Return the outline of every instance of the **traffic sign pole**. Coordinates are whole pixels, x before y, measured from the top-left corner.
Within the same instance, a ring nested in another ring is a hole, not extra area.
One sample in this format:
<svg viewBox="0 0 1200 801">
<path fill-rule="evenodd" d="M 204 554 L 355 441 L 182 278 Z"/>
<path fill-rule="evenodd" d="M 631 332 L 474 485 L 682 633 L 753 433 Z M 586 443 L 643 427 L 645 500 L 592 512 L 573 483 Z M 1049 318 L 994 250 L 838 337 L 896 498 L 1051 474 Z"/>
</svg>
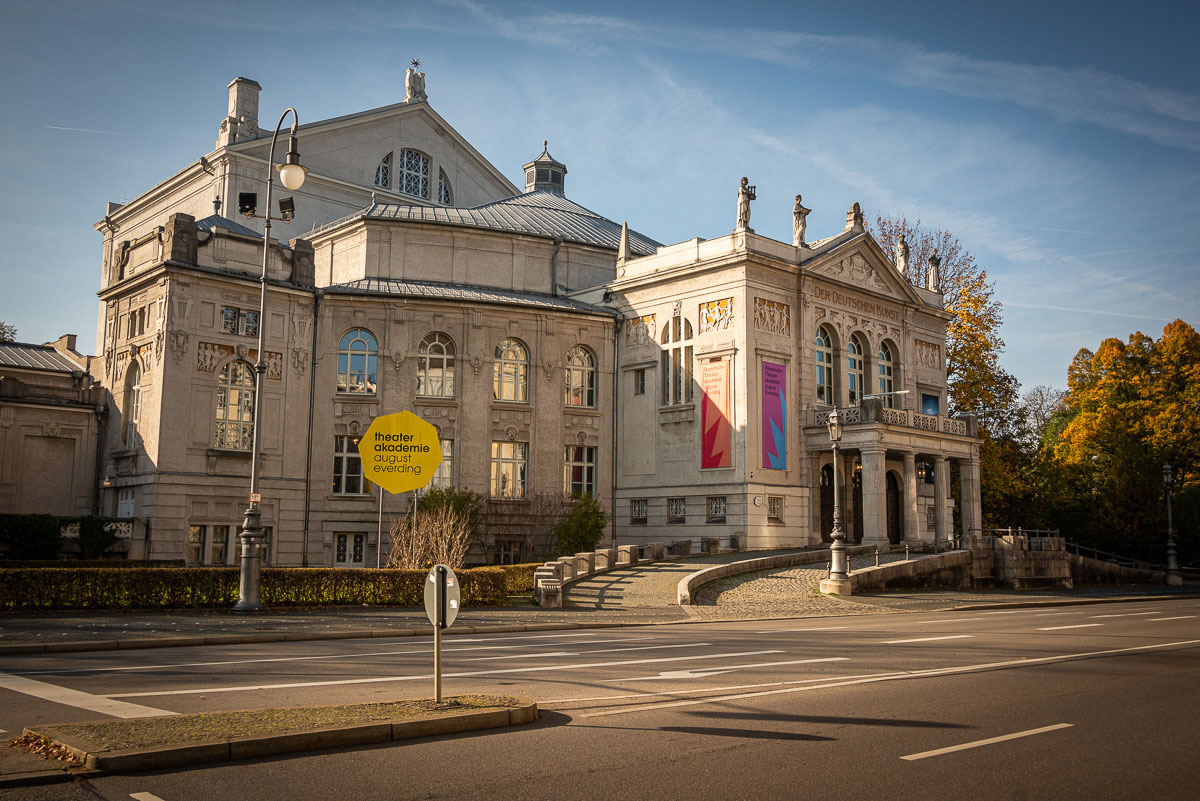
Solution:
<svg viewBox="0 0 1200 801">
<path fill-rule="evenodd" d="M 435 702 L 440 703 L 442 699 L 441 664 L 441 651 L 442 630 L 452 625 L 457 616 L 461 603 L 461 590 L 456 576 L 452 569 L 445 565 L 439 564 L 430 570 L 425 583 L 424 602 L 427 616 L 434 628 L 434 688 Z"/>
<path fill-rule="evenodd" d="M 442 651 L 442 629 L 445 625 L 446 615 L 446 568 L 440 565 L 436 569 L 437 578 L 436 587 L 436 620 L 434 624 L 434 684 L 435 702 L 440 704 L 442 700 L 442 683 L 441 679 Z"/>
</svg>

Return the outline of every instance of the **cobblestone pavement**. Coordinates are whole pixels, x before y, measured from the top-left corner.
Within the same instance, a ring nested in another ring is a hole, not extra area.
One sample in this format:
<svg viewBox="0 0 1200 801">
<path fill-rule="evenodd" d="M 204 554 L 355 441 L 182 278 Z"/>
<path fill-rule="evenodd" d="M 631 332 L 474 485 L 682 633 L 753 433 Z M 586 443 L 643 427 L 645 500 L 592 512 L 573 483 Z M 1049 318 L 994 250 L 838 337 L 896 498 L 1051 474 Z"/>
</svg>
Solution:
<svg viewBox="0 0 1200 801">
<path fill-rule="evenodd" d="M 689 557 L 673 561 L 651 563 L 630 568 L 622 568 L 578 581 L 568 586 L 564 603 L 565 607 L 613 610 L 657 610 L 658 615 L 685 619 L 689 615 L 677 605 L 677 583 L 689 574 L 717 565 L 774 555 L 798 552 L 794 549 L 767 552 L 742 552 L 705 556 Z"/>
<path fill-rule="evenodd" d="M 723 618 L 779 617 L 883 613 L 897 610 L 875 605 L 859 596 L 852 600 L 819 594 L 819 582 L 829 574 L 827 563 L 770 569 L 723 578 L 700 587 L 691 611 L 695 617 Z M 874 554 L 850 558 L 849 565 L 851 571 L 876 565 Z M 903 554 L 880 554 L 880 565 L 904 560 Z"/>
</svg>

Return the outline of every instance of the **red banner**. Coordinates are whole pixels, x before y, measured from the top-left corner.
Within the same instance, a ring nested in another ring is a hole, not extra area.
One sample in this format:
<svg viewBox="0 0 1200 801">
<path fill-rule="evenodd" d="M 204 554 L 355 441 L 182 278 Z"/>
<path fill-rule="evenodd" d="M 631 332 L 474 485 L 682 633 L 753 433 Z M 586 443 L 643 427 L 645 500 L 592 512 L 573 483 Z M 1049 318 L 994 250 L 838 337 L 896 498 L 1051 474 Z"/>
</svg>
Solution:
<svg viewBox="0 0 1200 801">
<path fill-rule="evenodd" d="M 704 363 L 701 368 L 700 379 L 702 394 L 701 420 L 702 424 L 701 469 L 731 467 L 731 433 L 729 389 L 729 360 L 722 359 Z"/>
</svg>

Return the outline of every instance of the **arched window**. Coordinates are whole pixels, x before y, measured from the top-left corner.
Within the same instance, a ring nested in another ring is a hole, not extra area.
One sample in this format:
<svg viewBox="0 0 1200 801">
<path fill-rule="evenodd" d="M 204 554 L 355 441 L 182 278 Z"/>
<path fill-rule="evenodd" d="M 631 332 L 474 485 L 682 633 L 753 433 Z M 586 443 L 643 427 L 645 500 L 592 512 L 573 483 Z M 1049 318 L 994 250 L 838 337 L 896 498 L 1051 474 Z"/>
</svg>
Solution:
<svg viewBox="0 0 1200 801">
<path fill-rule="evenodd" d="M 528 402 L 528 379 L 529 359 L 527 347 L 517 339 L 508 338 L 503 340 L 497 345 L 495 353 L 493 395 L 495 400 L 525 403 Z"/>
<path fill-rule="evenodd" d="M 689 321 L 677 315 L 665 326 L 660 340 L 663 346 L 662 359 L 663 405 L 669 405 L 689 402 L 693 400 L 692 377 L 693 348 L 691 343 L 693 332 Z"/>
<path fill-rule="evenodd" d="M 378 347 L 376 337 L 369 331 L 362 328 L 348 330 L 339 343 L 337 391 L 341 393 L 357 393 L 374 394 L 376 390 L 376 375 Z"/>
<path fill-rule="evenodd" d="M 400 169 L 398 178 L 397 191 L 423 198 L 429 198 L 429 169 L 430 165 L 428 157 L 415 150 L 401 150 Z"/>
<path fill-rule="evenodd" d="M 825 326 L 818 327 L 815 343 L 816 377 L 816 397 L 819 402 L 829 405 L 835 405 L 833 393 L 833 342 L 831 334 Z"/>
<path fill-rule="evenodd" d="M 594 408 L 596 404 L 596 381 L 595 358 L 587 348 L 577 344 L 567 352 L 565 378 L 565 405 L 577 407 Z"/>
<path fill-rule="evenodd" d="M 380 162 L 377 168 L 375 176 L 375 185 L 382 188 L 386 189 L 390 188 L 390 182 L 392 158 L 393 154 L 389 152 Z"/>
<path fill-rule="evenodd" d="M 218 378 L 217 399 L 215 419 L 214 447 L 235 450 L 251 450 L 253 443 L 253 419 L 255 404 L 255 380 L 252 366 L 246 361 L 232 361 L 221 368 Z"/>
<path fill-rule="evenodd" d="M 894 395 L 884 394 L 893 392 L 894 383 L 893 379 L 894 361 L 892 351 L 887 343 L 881 343 L 877 355 L 877 374 L 878 382 L 876 391 L 882 395 L 883 405 L 888 408 L 894 408 Z"/>
<path fill-rule="evenodd" d="M 848 403 L 852 405 L 858 403 L 863 394 L 864 380 L 864 350 L 860 337 L 856 334 L 851 336 L 847 346 L 847 379 Z"/>
<path fill-rule="evenodd" d="M 438 201 L 443 205 L 449 206 L 453 204 L 453 196 L 449 180 L 444 170 L 439 170 Z"/>
<path fill-rule="evenodd" d="M 418 346 L 417 373 L 417 394 L 421 396 L 444 397 L 455 397 L 455 368 L 456 350 L 454 341 L 447 335 L 439 332 L 432 332 L 424 337 Z"/>
<path fill-rule="evenodd" d="M 138 440 L 137 431 L 139 417 L 141 370 L 137 357 L 131 359 L 126 376 L 125 440 L 125 448 L 130 449 L 137 448 Z"/>
</svg>

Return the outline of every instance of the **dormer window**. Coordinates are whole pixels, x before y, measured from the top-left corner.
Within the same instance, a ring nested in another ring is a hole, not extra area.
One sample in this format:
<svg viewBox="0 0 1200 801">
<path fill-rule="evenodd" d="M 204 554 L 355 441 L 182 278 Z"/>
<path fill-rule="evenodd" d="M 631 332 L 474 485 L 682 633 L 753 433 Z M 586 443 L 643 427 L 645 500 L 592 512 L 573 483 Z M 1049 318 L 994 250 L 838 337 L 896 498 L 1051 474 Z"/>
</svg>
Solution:
<svg viewBox="0 0 1200 801">
<path fill-rule="evenodd" d="M 392 153 L 388 153 L 380 162 L 377 168 L 375 178 L 375 186 L 386 189 L 390 188 L 390 179 L 392 159 Z"/>
</svg>

